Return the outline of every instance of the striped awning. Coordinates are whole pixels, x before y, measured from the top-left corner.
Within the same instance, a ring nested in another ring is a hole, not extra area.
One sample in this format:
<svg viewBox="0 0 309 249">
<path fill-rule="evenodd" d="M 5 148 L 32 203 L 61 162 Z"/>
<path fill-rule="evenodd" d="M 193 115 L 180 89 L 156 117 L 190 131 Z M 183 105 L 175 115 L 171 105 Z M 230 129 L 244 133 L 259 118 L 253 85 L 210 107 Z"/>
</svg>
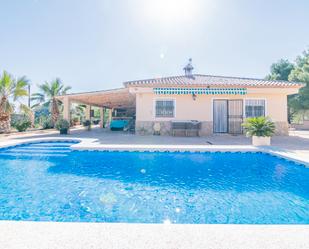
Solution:
<svg viewBox="0 0 309 249">
<path fill-rule="evenodd" d="M 247 94 L 247 88 L 154 88 L 153 90 L 155 94 L 174 94 L 178 95 L 185 94 L 194 94 L 198 95 L 202 94 L 209 95 L 222 95 L 226 94 L 231 95 L 243 95 Z"/>
</svg>

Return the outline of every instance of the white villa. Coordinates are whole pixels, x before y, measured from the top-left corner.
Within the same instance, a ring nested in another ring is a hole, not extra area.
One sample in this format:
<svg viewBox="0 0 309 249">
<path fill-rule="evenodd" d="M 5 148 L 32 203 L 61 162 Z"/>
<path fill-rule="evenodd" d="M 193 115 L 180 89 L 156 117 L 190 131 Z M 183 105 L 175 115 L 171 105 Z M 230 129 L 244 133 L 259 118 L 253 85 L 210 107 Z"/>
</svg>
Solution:
<svg viewBox="0 0 309 249">
<path fill-rule="evenodd" d="M 109 120 L 129 119 L 135 123 L 135 132 L 150 134 L 158 133 L 163 135 L 172 134 L 172 124 L 179 122 L 199 122 L 198 135 L 203 136 L 215 133 L 225 133 L 238 134 L 242 133 L 241 123 L 246 117 L 269 116 L 276 123 L 276 133 L 283 135 L 288 134 L 287 96 L 298 93 L 303 84 L 292 82 L 245 78 L 205 75 L 192 73 L 193 68 L 190 62 L 184 69 L 186 75 L 124 82 L 124 87 L 118 89 L 71 94 L 58 97 L 64 103 L 64 118 L 70 120 L 70 104 L 74 102 L 87 105 L 87 115 L 89 119 L 91 106 L 101 107 L 101 120 L 103 125 L 103 113 L 106 108 L 123 111 L 128 114 L 120 118 L 110 115 Z"/>
</svg>

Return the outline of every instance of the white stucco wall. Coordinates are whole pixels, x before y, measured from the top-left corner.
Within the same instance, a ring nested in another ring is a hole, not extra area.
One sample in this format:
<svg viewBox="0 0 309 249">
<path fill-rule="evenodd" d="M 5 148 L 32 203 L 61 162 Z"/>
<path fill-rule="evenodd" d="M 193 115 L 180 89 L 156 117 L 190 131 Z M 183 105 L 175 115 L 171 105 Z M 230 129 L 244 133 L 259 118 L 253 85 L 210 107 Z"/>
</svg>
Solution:
<svg viewBox="0 0 309 249">
<path fill-rule="evenodd" d="M 295 89 L 259 89 L 248 89 L 248 94 L 244 95 L 198 95 L 195 101 L 193 100 L 191 95 L 157 95 L 153 93 L 151 89 L 146 90 L 144 89 L 140 90 L 136 88 L 136 121 L 160 121 L 183 120 L 213 121 L 213 116 L 212 112 L 213 108 L 212 104 L 214 99 L 266 99 L 266 116 L 271 117 L 273 121 L 280 122 L 287 122 L 287 95 L 290 94 L 295 93 Z M 155 99 L 171 99 L 175 100 L 175 118 L 155 118 Z"/>
</svg>

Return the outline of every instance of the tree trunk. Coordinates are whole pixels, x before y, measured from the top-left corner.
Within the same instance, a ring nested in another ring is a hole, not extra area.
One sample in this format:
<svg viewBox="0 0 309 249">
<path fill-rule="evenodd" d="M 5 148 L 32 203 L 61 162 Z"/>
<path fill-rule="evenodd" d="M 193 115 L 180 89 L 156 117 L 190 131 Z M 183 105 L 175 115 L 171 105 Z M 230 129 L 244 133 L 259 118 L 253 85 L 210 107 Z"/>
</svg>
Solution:
<svg viewBox="0 0 309 249">
<path fill-rule="evenodd" d="M 52 120 L 54 127 L 59 117 L 59 111 L 58 104 L 56 99 L 53 99 L 52 102 L 52 111 L 51 109 L 52 115 Z"/>
<path fill-rule="evenodd" d="M 10 114 L 4 113 L 0 113 L 0 133 L 6 133 L 10 131 L 11 127 L 11 119 Z"/>
<path fill-rule="evenodd" d="M 29 116 L 29 117 L 31 124 L 31 128 L 34 128 L 35 126 L 35 115 L 34 111 L 30 111 Z"/>
</svg>

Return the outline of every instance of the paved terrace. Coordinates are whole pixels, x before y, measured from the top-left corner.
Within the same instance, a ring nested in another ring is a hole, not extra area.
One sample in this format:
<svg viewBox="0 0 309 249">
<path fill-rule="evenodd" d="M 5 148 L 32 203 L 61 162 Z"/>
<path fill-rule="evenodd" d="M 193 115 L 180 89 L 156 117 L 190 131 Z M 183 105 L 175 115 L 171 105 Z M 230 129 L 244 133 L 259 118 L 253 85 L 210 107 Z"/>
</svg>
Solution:
<svg viewBox="0 0 309 249">
<path fill-rule="evenodd" d="M 7 135 L 4 134 L 0 135 L 0 146 L 3 146 L 9 143 L 18 143 L 29 139 L 52 138 L 82 138 L 90 141 L 82 145 L 82 146 L 94 149 L 100 149 L 145 150 L 150 149 L 157 150 L 159 147 L 167 150 L 254 150 L 254 148 L 251 144 L 251 139 L 241 135 L 237 136 L 227 135 L 214 135 L 206 137 L 190 137 L 154 136 L 146 136 L 136 135 L 124 132 L 117 132 L 109 131 L 96 127 L 90 131 L 86 131 L 81 127 L 72 130 L 71 134 L 59 136 L 58 131 L 52 130 L 44 130 L 22 133 L 18 133 Z M 268 149 L 284 157 L 288 157 L 309 164 L 309 131 L 290 131 L 290 136 L 276 136 L 272 138 L 272 146 Z"/>
<path fill-rule="evenodd" d="M 72 248 L 76 249 L 99 248 L 149 248 L 176 249 L 199 248 L 224 249 L 228 248 L 235 249 L 266 249 L 289 249 L 309 249 L 309 226 L 303 225 L 206 225 L 125 224 L 99 223 L 18 222 L 14 221 L 0 221 L 0 248 L 13 249 L 19 248 L 44 249 Z M 83 138 L 89 141 L 91 146 L 98 147 L 103 146 L 120 148 L 124 146 L 150 148 L 157 145 L 169 147 L 179 146 L 186 149 L 195 148 L 252 148 L 250 139 L 243 136 L 234 136 L 226 135 L 203 137 L 181 137 L 139 136 L 118 132 L 109 132 L 96 128 L 89 132 L 80 128 L 72 130 L 71 134 L 67 136 L 60 136 L 57 131 L 37 131 L 20 134 L 0 135 L 0 146 L 11 143 L 21 142 L 31 139 L 36 139 L 56 137 Z M 288 137 L 274 137 L 272 150 L 309 161 L 309 131 L 292 131 Z"/>
</svg>

